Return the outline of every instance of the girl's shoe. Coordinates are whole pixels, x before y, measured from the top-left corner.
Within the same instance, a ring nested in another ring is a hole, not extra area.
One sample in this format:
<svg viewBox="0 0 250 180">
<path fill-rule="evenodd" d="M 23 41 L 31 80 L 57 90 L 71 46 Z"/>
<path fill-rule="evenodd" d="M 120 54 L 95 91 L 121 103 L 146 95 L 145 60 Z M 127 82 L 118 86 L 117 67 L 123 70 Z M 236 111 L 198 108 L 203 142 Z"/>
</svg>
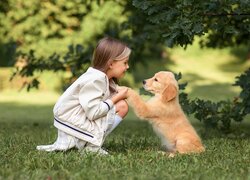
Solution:
<svg viewBox="0 0 250 180">
<path fill-rule="evenodd" d="M 48 145 L 41 145 L 36 147 L 37 150 L 41 151 L 45 151 L 49 152 L 54 151 L 65 151 L 70 149 L 76 146 L 76 138 L 67 134 L 62 131 L 58 130 L 58 135 L 57 139 L 54 144 Z"/>
<path fill-rule="evenodd" d="M 100 147 L 101 146 L 87 145 L 82 151 L 85 153 L 95 153 L 99 155 L 108 155 L 109 153 L 105 150 Z"/>
</svg>

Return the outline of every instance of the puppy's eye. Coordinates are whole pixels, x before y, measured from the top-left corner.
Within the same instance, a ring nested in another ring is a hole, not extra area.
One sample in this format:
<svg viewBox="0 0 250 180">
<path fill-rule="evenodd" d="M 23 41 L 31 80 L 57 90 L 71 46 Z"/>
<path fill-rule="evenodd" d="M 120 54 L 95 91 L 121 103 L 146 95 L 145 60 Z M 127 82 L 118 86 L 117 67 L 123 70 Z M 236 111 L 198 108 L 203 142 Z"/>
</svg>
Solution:
<svg viewBox="0 0 250 180">
<path fill-rule="evenodd" d="M 158 82 L 158 79 L 156 78 L 153 80 Z"/>
</svg>

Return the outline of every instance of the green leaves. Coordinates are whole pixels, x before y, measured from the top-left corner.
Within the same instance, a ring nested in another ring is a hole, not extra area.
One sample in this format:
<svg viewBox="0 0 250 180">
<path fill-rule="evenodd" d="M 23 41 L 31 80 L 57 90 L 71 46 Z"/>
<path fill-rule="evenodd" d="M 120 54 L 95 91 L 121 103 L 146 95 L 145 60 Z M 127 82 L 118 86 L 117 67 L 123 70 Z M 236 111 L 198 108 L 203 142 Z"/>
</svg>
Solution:
<svg viewBox="0 0 250 180">
<path fill-rule="evenodd" d="M 67 50 L 67 45 L 72 44 L 82 44 L 84 45 L 95 44 L 98 39 L 106 34 L 110 30 L 117 31 L 116 33 L 120 36 L 120 30 L 119 32 L 116 27 L 120 27 L 120 24 L 126 20 L 127 15 L 123 15 L 125 0 L 117 2 L 118 1 L 79 0 L 42 1 L 32 0 L 27 1 L 19 0 L 8 0 L 0 3 L 0 20 L 0 39 L 2 44 L 7 44 L 10 42 L 15 42 L 19 50 L 27 53 L 31 49 L 35 49 L 38 56 L 45 56 L 45 52 L 51 54 L 56 51 L 58 53 L 65 53 Z M 125 32 L 121 32 L 124 36 Z"/>
<path fill-rule="evenodd" d="M 217 47 L 231 46 L 240 43 L 245 44 L 249 44 L 250 35 L 249 31 L 250 23 L 249 19 L 250 13 L 250 4 L 242 1 L 213 1 L 213 0 L 202 2 L 197 0 L 187 1 L 180 0 L 180 1 L 150 1 L 142 0 L 144 1 L 134 0 L 133 5 L 144 13 L 147 21 L 159 30 L 159 40 L 165 42 L 167 46 L 172 47 L 176 45 L 184 46 L 185 47 L 193 42 L 194 36 L 200 36 L 209 32 L 209 35 L 206 41 L 201 43 L 202 46 Z M 143 31 L 140 33 L 154 33 L 151 31 Z"/>
<path fill-rule="evenodd" d="M 245 115 L 250 113 L 250 67 L 249 69 L 244 72 L 244 73 L 239 76 L 236 77 L 237 80 L 236 81 L 234 85 L 234 86 L 238 86 L 242 89 L 240 93 L 239 98 L 242 100 L 239 102 L 236 101 L 241 108 L 242 106 L 242 114 L 244 114 Z"/>
<path fill-rule="evenodd" d="M 43 71 L 48 70 L 56 72 L 61 71 L 69 71 L 70 75 L 69 79 L 66 79 L 65 87 L 66 87 L 70 84 L 85 71 L 89 66 L 92 53 L 92 49 L 86 49 L 82 46 L 78 44 L 78 45 L 75 46 L 71 45 L 68 47 L 68 52 L 64 55 L 62 56 L 55 53 L 54 53 L 47 58 L 42 57 L 36 57 L 34 52 L 32 49 L 28 54 L 20 52 L 16 55 L 20 58 L 25 60 L 27 64 L 23 67 L 20 67 L 22 68 L 17 67 L 11 78 L 11 80 L 16 76 L 26 77 L 30 79 L 24 83 L 23 87 L 26 87 L 28 91 L 32 88 L 38 88 L 39 86 L 39 82 L 38 77 L 36 77 L 38 73 L 42 73 Z"/>
<path fill-rule="evenodd" d="M 73 78 L 79 77 L 82 73 L 84 71 L 88 68 L 86 67 L 89 66 L 92 54 L 91 50 L 85 50 L 84 47 L 78 44 L 74 47 L 73 45 L 70 45 L 68 48 L 69 51 L 63 56 L 64 63 L 63 61 L 65 67 L 69 68 L 69 69 L 72 74 L 72 78 L 75 77 Z"/>
</svg>

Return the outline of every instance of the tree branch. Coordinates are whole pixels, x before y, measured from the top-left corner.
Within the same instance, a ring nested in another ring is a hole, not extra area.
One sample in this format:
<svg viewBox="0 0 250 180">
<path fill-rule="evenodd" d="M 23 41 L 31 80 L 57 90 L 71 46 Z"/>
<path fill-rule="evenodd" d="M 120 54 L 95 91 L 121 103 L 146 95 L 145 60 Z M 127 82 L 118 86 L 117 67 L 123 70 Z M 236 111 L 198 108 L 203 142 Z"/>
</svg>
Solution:
<svg viewBox="0 0 250 180">
<path fill-rule="evenodd" d="M 222 13 L 218 14 L 214 13 L 204 13 L 206 14 L 202 14 L 202 16 L 249 16 L 250 18 L 250 13 L 238 13 L 240 14 L 236 13 Z"/>
</svg>

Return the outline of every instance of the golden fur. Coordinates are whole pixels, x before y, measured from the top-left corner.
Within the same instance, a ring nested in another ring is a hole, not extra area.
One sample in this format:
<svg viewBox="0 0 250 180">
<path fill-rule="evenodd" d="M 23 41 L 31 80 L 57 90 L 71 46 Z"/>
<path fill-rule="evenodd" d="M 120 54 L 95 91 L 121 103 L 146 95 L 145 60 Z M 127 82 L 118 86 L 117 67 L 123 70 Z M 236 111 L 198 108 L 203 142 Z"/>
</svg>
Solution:
<svg viewBox="0 0 250 180">
<path fill-rule="evenodd" d="M 170 153 L 170 156 L 173 156 L 176 152 L 184 154 L 187 153 L 199 153 L 204 151 L 205 149 L 203 146 L 199 137 L 185 115 L 179 103 L 178 92 L 178 84 L 175 78 L 173 73 L 166 71 L 162 71 L 157 73 L 151 78 L 144 81 L 143 82 L 145 90 L 146 90 L 156 95 L 150 99 L 146 102 L 142 99 L 138 93 L 131 89 L 128 90 L 128 102 L 135 112 L 138 117 L 142 119 L 146 119 L 150 121 L 153 125 L 155 132 L 161 137 L 162 141 L 162 145 L 165 147 L 166 151 Z"/>
</svg>

